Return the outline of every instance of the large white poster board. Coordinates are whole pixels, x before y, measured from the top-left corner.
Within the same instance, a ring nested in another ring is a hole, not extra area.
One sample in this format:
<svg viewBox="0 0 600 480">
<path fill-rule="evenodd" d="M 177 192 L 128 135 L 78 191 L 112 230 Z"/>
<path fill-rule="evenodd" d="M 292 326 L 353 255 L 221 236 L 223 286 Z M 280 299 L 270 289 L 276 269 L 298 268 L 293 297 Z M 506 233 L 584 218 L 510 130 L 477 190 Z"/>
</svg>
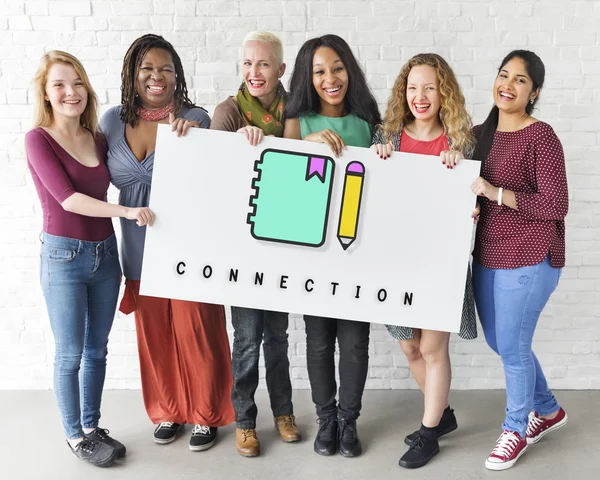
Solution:
<svg viewBox="0 0 600 480">
<path fill-rule="evenodd" d="M 468 188 L 479 174 L 480 162 L 462 160 L 452 171 L 442 166 L 438 157 L 396 153 L 384 162 L 370 149 L 349 147 L 340 158 L 334 158 L 327 145 L 268 137 L 259 146 L 251 147 L 242 134 L 193 129 L 184 137 L 176 137 L 167 125 L 159 125 L 150 206 L 156 214 L 155 225 L 147 230 L 140 294 L 146 295 L 408 326 L 458 332 L 473 229 L 471 215 L 477 199 Z"/>
</svg>

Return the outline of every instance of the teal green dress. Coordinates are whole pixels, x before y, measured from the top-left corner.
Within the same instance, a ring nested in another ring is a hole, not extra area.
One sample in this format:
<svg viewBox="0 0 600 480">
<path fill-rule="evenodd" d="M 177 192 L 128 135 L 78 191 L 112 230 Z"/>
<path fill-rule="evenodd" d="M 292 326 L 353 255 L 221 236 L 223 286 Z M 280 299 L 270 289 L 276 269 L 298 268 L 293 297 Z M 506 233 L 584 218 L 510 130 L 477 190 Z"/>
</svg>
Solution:
<svg viewBox="0 0 600 480">
<path fill-rule="evenodd" d="M 304 139 L 307 135 L 324 130 L 329 129 L 337 133 L 343 140 L 347 146 L 363 147 L 367 148 L 371 146 L 372 133 L 372 129 L 369 123 L 353 114 L 350 114 L 343 117 L 328 117 L 313 113 L 298 116 L 301 130 L 301 138 Z"/>
</svg>

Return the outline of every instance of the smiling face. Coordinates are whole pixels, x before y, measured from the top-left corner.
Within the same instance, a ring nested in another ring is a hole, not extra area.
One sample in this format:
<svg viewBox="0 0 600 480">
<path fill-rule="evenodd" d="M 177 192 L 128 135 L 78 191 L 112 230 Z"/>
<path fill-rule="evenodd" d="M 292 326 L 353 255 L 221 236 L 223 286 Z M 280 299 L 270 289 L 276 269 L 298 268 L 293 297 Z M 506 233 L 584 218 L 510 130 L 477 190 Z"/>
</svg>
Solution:
<svg viewBox="0 0 600 480">
<path fill-rule="evenodd" d="M 328 47 L 319 47 L 316 51 L 313 57 L 313 85 L 320 99 L 322 109 L 329 107 L 342 107 L 347 92 L 349 81 L 348 73 L 346 68 L 336 51 Z"/>
<path fill-rule="evenodd" d="M 525 61 L 518 57 L 514 57 L 503 66 L 500 70 L 494 84 L 494 101 L 499 110 L 506 113 L 516 113 L 525 114 L 525 109 L 529 101 L 536 97 L 540 90 L 533 92 L 533 83 L 527 71 Z"/>
<path fill-rule="evenodd" d="M 52 107 L 54 116 L 62 116 L 70 118 L 79 118 L 84 112 L 87 105 L 88 97 L 88 93 L 81 78 L 72 65 L 60 63 L 55 63 L 48 69 L 47 79 L 45 87 L 45 100 L 49 101 Z"/>
<path fill-rule="evenodd" d="M 250 94 L 260 100 L 273 100 L 277 87 L 279 83 L 279 79 L 285 71 L 285 64 L 279 65 L 273 53 L 273 49 L 272 45 L 266 42 L 252 40 L 245 43 L 243 49 L 242 76 Z"/>
<path fill-rule="evenodd" d="M 424 121 L 437 120 L 441 103 L 438 80 L 436 70 L 432 67 L 428 65 L 419 65 L 413 67 L 410 71 L 407 80 L 406 100 L 409 108 L 416 120 Z"/>
<path fill-rule="evenodd" d="M 154 109 L 163 107 L 170 103 L 173 99 L 176 85 L 176 79 L 174 63 L 170 53 L 164 49 L 156 48 L 151 48 L 146 54 L 138 70 L 135 88 L 143 107 Z"/>
</svg>

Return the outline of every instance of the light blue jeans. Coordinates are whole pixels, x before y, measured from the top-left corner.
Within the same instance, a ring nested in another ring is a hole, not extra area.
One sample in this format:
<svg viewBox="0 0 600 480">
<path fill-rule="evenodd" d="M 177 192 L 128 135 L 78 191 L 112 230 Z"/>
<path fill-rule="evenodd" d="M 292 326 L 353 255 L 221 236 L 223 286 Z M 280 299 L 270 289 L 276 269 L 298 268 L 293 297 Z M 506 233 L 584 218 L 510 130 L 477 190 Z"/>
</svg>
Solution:
<svg viewBox="0 0 600 480">
<path fill-rule="evenodd" d="M 66 436 L 69 440 L 84 436 L 82 428 L 94 428 L 98 426 L 102 393 L 105 376 L 108 336 L 114 319 L 121 275 L 115 234 L 101 242 L 82 241 L 43 233 L 42 237 L 40 279 L 55 340 L 54 389 Z M 83 357 L 83 371 L 79 382 L 80 366 Z"/>
<path fill-rule="evenodd" d="M 530 411 L 534 410 L 541 415 L 548 415 L 558 410 L 559 406 L 548 386 L 540 364 L 532 350 L 532 340 L 539 316 L 558 283 L 562 269 L 552 267 L 548 256 L 544 261 L 538 264 L 514 269 L 491 269 L 474 262 L 473 269 L 474 292 L 477 308 L 487 344 L 501 357 L 505 371 L 507 399 L 506 416 L 502 429 L 516 432 L 524 439 Z"/>
</svg>

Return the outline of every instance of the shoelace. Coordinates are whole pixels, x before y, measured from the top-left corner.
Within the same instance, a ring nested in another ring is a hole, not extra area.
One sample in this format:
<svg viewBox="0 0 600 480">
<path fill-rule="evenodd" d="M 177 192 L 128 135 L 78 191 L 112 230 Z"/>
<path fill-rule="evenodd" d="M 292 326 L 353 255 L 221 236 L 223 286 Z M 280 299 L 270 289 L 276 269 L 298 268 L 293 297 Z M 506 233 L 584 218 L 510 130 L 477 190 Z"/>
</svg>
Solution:
<svg viewBox="0 0 600 480">
<path fill-rule="evenodd" d="M 349 421 L 343 418 L 338 419 L 339 429 L 339 433 L 340 437 L 346 440 L 351 440 L 357 436 L 357 432 L 356 427 L 352 425 Z"/>
<path fill-rule="evenodd" d="M 108 439 L 110 431 L 107 429 L 105 429 L 98 427 L 93 431 L 90 433 L 95 433 L 100 439 L 104 441 Z"/>
<path fill-rule="evenodd" d="M 423 438 L 420 434 L 416 434 L 418 435 L 413 439 L 411 443 L 410 442 L 409 450 L 419 450 L 425 447 L 425 443 Z"/>
<path fill-rule="evenodd" d="M 246 442 L 247 438 L 257 438 L 256 433 L 257 432 L 253 429 L 243 429 L 241 430 L 242 440 L 242 441 Z"/>
<path fill-rule="evenodd" d="M 510 457 L 520 442 L 520 438 L 513 432 L 508 431 L 504 431 L 498 439 L 495 447 L 492 451 L 490 455 L 499 457 L 506 458 Z"/>
<path fill-rule="evenodd" d="M 163 428 L 171 428 L 174 424 L 174 422 L 166 421 L 168 422 L 161 422 L 159 425 L 159 430 Z"/>
<path fill-rule="evenodd" d="M 338 420 L 334 418 L 318 418 L 316 422 L 319 426 L 319 432 L 322 432 L 322 436 L 325 440 L 329 440 L 333 439 L 333 433 L 335 422 L 338 422 Z"/>
<path fill-rule="evenodd" d="M 75 448 L 75 450 L 81 450 L 87 453 L 88 453 L 92 454 L 95 450 L 99 444 L 98 442 L 84 438 Z"/>
<path fill-rule="evenodd" d="M 544 423 L 544 420 L 534 415 L 533 415 L 530 420 L 527 428 L 526 435 L 528 436 L 532 436 L 535 431 Z"/>
<path fill-rule="evenodd" d="M 192 430 L 192 435 L 197 434 L 209 435 L 210 434 L 211 428 L 208 426 L 197 424 L 195 424 Z"/>
<path fill-rule="evenodd" d="M 287 415 L 279 417 L 279 423 L 282 423 L 284 428 L 287 427 L 295 427 L 295 421 L 293 416 L 291 415 Z"/>
</svg>

